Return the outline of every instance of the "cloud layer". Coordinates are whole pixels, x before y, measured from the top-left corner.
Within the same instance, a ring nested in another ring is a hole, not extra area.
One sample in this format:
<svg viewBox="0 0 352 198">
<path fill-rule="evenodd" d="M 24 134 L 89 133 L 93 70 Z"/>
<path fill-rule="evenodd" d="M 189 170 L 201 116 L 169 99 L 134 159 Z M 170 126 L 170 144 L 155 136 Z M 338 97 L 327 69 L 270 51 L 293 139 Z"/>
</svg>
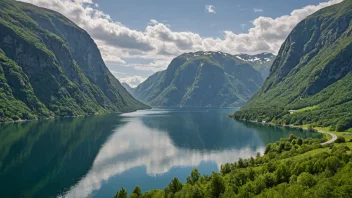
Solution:
<svg viewBox="0 0 352 198">
<path fill-rule="evenodd" d="M 277 53 L 284 40 L 295 26 L 299 22 L 309 15 L 322 8 L 341 2 L 343 0 L 332 0 L 316 5 L 311 5 L 292 11 L 290 14 L 275 18 L 267 17 L 259 17 L 252 21 L 253 27 L 249 29 L 247 33 L 240 34 L 236 34 L 231 31 L 223 31 L 224 38 L 202 37 L 197 33 L 191 32 L 181 32 L 173 31 L 169 25 L 159 22 L 153 18 L 143 31 L 139 31 L 131 29 L 117 21 L 112 20 L 110 16 L 100 10 L 98 5 L 92 0 L 22 0 L 39 6 L 55 10 L 61 13 L 73 21 L 79 26 L 87 31 L 93 38 L 102 52 L 103 59 L 107 62 L 133 67 L 142 70 L 158 71 L 166 68 L 168 63 L 172 58 L 185 52 L 202 50 L 205 51 L 221 51 L 233 54 L 242 53 L 255 54 L 253 53 L 268 52 Z M 124 59 L 132 59 L 131 58 L 153 59 L 149 64 L 130 64 Z M 214 6 L 206 5 L 206 11 L 210 13 L 215 13 Z"/>
</svg>

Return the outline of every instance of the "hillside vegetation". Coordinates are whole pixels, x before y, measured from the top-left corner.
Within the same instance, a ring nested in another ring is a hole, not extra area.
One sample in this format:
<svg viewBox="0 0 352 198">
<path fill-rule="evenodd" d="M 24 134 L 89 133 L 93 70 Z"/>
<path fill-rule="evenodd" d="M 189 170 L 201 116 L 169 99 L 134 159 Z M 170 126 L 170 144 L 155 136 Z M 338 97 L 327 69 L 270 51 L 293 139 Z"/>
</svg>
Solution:
<svg viewBox="0 0 352 198">
<path fill-rule="evenodd" d="M 330 127 L 331 130 L 342 131 L 346 131 L 352 128 L 352 0 L 346 0 L 341 3 L 320 10 L 299 23 L 290 34 L 282 46 L 277 57 L 272 66 L 269 76 L 266 80 L 261 88 L 249 102 L 239 111 L 235 113 L 233 117 L 237 119 L 272 122 L 278 124 L 310 125 L 324 127 Z"/>
<path fill-rule="evenodd" d="M 259 89 L 263 82 L 261 75 L 248 63 L 239 59 L 232 55 L 220 52 L 197 52 L 193 53 L 187 53 L 179 56 L 172 60 L 166 71 L 157 72 L 142 83 L 133 91 L 133 95 L 138 99 L 152 106 L 161 107 L 233 107 L 243 105 Z"/>
<path fill-rule="evenodd" d="M 325 140 L 315 139 L 302 139 L 290 134 L 290 136 L 272 144 L 267 145 L 263 157 L 258 153 L 255 158 L 241 159 L 237 162 L 222 165 L 219 173 L 201 176 L 198 170 L 194 169 L 188 178 L 186 183 L 181 183 L 176 177 L 162 190 L 153 190 L 143 193 L 138 185 L 130 195 L 131 198 L 162 198 L 166 197 L 213 198 L 259 197 L 268 198 L 294 198 L 298 197 L 303 198 L 319 198 L 352 197 L 352 152 L 351 154 L 352 143 L 344 143 L 334 144 L 327 147 L 321 147 L 320 142 Z M 115 196 L 117 198 L 124 198 L 128 197 L 127 193 L 125 189 L 121 189 Z"/>
<path fill-rule="evenodd" d="M 88 34 L 59 13 L 24 3 L 10 0 L 1 0 L 0 5 L 0 122 L 24 119 L 34 119 L 58 116 L 74 116 L 88 114 L 111 112 L 125 112 L 148 107 L 134 99 L 121 85 L 118 80 L 114 78 L 105 65 L 96 44 Z"/>
</svg>

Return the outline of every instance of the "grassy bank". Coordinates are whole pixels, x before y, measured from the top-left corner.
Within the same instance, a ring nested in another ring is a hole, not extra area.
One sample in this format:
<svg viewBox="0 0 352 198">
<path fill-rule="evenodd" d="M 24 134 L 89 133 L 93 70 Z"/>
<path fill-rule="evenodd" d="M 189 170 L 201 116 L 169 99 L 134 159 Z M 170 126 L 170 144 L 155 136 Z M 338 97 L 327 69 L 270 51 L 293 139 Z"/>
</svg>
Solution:
<svg viewBox="0 0 352 198">
<path fill-rule="evenodd" d="M 267 145 L 263 157 L 258 153 L 256 157 L 252 157 L 248 159 L 241 159 L 237 162 L 222 165 L 219 173 L 214 173 L 211 175 L 200 176 L 200 174 L 195 168 L 184 185 L 176 177 L 169 183 L 165 189 L 157 190 L 153 190 L 143 193 L 138 186 L 129 197 L 157 198 L 172 197 L 188 197 L 192 198 L 211 197 L 221 198 L 238 197 L 298 197 L 302 198 L 307 197 L 352 197 L 352 142 L 338 143 L 322 146 L 323 139 L 300 139 L 291 134 L 290 137 L 281 139 L 280 141 L 273 143 Z M 123 189 L 117 192 L 115 197 L 122 198 L 128 197 L 127 192 Z"/>
</svg>

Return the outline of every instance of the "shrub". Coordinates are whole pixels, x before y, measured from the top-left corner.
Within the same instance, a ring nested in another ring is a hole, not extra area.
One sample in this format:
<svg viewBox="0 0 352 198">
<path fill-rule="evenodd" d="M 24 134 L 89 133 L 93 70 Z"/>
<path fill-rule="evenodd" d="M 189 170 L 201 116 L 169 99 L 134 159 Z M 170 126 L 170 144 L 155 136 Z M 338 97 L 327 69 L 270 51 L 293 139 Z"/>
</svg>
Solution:
<svg viewBox="0 0 352 198">
<path fill-rule="evenodd" d="M 336 141 L 334 142 L 339 143 L 345 143 L 346 141 L 344 137 L 340 136 L 336 139 Z"/>
</svg>

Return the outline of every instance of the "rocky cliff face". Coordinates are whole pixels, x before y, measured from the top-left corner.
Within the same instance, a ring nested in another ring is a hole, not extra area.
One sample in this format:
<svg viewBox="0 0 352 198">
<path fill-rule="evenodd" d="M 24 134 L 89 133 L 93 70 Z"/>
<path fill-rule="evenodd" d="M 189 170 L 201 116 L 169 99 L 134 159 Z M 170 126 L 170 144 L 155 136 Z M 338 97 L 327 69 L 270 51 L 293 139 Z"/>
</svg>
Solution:
<svg viewBox="0 0 352 198">
<path fill-rule="evenodd" d="M 134 96 L 144 102 L 153 106 L 174 107 L 228 107 L 239 106 L 245 103 L 259 88 L 263 81 L 259 73 L 249 64 L 229 54 L 218 52 L 197 52 L 184 54 L 174 59 L 168 66 L 167 70 L 155 73 L 144 82 L 137 87 L 134 91 Z"/>
<path fill-rule="evenodd" d="M 23 119 L 34 119 L 51 116 L 71 116 L 109 112 L 123 112 L 132 111 L 147 107 L 131 96 L 112 75 L 106 67 L 97 46 L 87 33 L 63 16 L 53 11 L 36 7 L 32 5 L 8 0 L 0 1 L 0 83 L 1 94 L 0 99 L 0 121 Z"/>
<path fill-rule="evenodd" d="M 257 118 L 270 120 L 275 118 L 279 122 L 300 124 L 311 123 L 323 126 L 331 126 L 336 127 L 340 121 L 346 120 L 346 123 L 350 123 L 352 127 L 352 55 L 352 0 L 346 0 L 341 3 L 321 10 L 308 17 L 297 25 L 288 37 L 282 46 L 278 55 L 271 68 L 269 76 L 260 90 L 243 109 L 243 111 L 236 114 L 240 117 L 249 117 L 245 115 L 253 115 L 254 120 Z M 254 115 L 259 108 L 268 108 L 268 113 L 264 113 L 259 116 Z M 274 116 L 270 111 L 274 109 L 281 112 Z M 288 114 L 288 110 L 298 110 L 292 114 Z"/>
</svg>

